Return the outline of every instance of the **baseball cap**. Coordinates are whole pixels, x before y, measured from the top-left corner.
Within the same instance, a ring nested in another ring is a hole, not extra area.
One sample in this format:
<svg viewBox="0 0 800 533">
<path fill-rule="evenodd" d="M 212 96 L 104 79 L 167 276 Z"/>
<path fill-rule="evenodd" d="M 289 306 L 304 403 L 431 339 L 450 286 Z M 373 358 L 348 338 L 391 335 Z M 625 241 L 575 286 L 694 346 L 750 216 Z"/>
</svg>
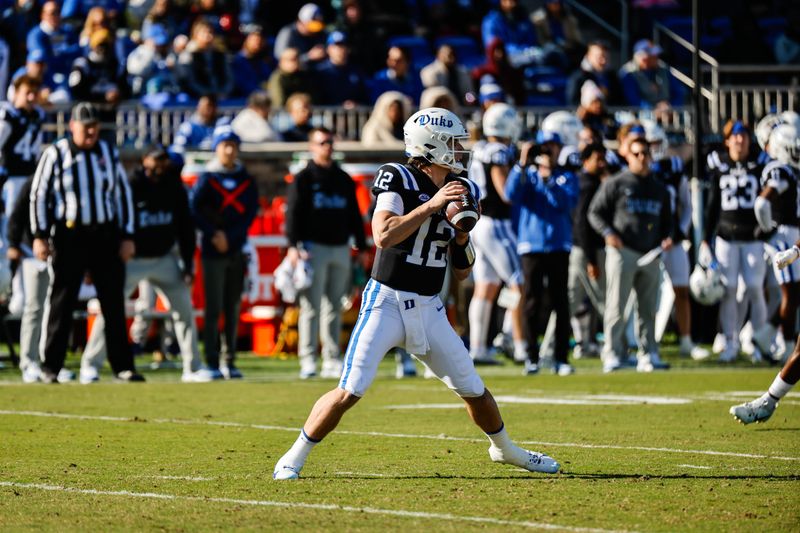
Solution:
<svg viewBox="0 0 800 533">
<path fill-rule="evenodd" d="M 557 132 L 538 130 L 536 137 L 536 144 L 544 144 L 549 142 L 553 142 L 558 144 L 562 144 L 561 138 Z"/>
<path fill-rule="evenodd" d="M 218 145 L 223 142 L 230 141 L 235 142 L 238 146 L 241 142 L 239 136 L 235 133 L 230 125 L 223 125 L 225 126 L 220 126 L 215 129 L 212 140 L 212 150 L 216 150 Z"/>
<path fill-rule="evenodd" d="M 647 55 L 654 55 L 656 56 L 661 54 L 663 50 L 660 46 L 656 45 L 651 41 L 647 39 L 641 39 L 634 44 L 633 51 L 634 55 L 644 54 Z"/>
<path fill-rule="evenodd" d="M 323 29 L 324 25 L 322 21 L 322 13 L 319 7 L 316 4 L 308 3 L 304 4 L 298 12 L 298 20 L 306 25 L 306 28 L 310 31 L 314 33 L 321 31 Z"/>
<path fill-rule="evenodd" d="M 327 38 L 326 45 L 347 45 L 348 43 L 347 35 L 340 31 L 332 31 Z"/>
<path fill-rule="evenodd" d="M 479 100 L 481 104 L 485 103 L 487 101 L 491 101 L 495 100 L 500 101 L 505 101 L 505 94 L 502 88 L 498 85 L 494 83 L 485 83 L 480 86 L 479 93 Z"/>
<path fill-rule="evenodd" d="M 143 38 L 146 40 L 153 40 L 156 46 L 163 46 L 169 43 L 170 37 L 166 28 L 161 24 L 150 24 L 145 29 L 143 33 Z"/>
<path fill-rule="evenodd" d="M 88 102 L 80 102 L 72 108 L 71 116 L 71 120 L 77 122 L 84 124 L 94 124 L 99 122 L 99 116 L 96 107 L 92 104 Z"/>
<path fill-rule="evenodd" d="M 27 55 L 26 61 L 33 62 L 45 62 L 45 54 L 44 50 L 40 49 L 31 49 Z"/>
</svg>

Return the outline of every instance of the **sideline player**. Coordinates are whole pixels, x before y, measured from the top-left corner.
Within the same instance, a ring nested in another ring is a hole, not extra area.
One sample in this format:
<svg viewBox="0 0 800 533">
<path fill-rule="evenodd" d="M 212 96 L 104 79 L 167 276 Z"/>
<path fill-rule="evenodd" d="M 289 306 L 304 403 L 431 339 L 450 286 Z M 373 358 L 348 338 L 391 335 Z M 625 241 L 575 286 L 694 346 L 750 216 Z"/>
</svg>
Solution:
<svg viewBox="0 0 800 533">
<path fill-rule="evenodd" d="M 800 379 L 800 342 L 796 342 L 793 352 L 766 392 L 755 400 L 731 407 L 729 411 L 735 419 L 744 424 L 749 424 L 755 422 L 765 422 L 771 417 L 776 408 L 778 403 L 794 386 Z M 800 257 L 800 239 L 790 249 L 778 252 L 774 260 L 776 268 L 783 269 L 790 265 Z"/>
<path fill-rule="evenodd" d="M 527 344 L 524 340 L 522 326 L 521 292 L 522 276 L 521 263 L 516 251 L 517 243 L 511 221 L 511 208 L 503 192 L 512 165 L 516 157 L 514 145 L 522 128 L 515 109 L 507 104 L 497 102 L 485 112 L 482 122 L 482 127 L 486 140 L 479 141 L 474 145 L 470 177 L 479 187 L 481 195 L 481 216 L 472 232 L 471 239 L 475 248 L 475 263 L 473 267 L 474 291 L 469 305 L 470 355 L 475 363 L 495 363 L 494 354 L 487 353 L 487 340 L 493 304 L 503 282 L 515 296 L 516 304 L 507 311 L 511 313 L 512 334 L 514 341 L 514 360 L 521 363 L 527 360 Z"/>
<path fill-rule="evenodd" d="M 475 259 L 468 233 L 455 233 L 441 212 L 447 203 L 470 191 L 477 196 L 477 187 L 471 182 L 453 176 L 468 168 L 469 152 L 460 145 L 469 135 L 455 114 L 440 108 L 426 108 L 412 115 L 404 125 L 404 139 L 409 161 L 406 165 L 386 164 L 378 169 L 373 187 L 377 200 L 372 226 L 377 252 L 371 277 L 365 288 L 360 313 L 346 352 L 343 374 L 337 387 L 318 399 L 294 444 L 275 465 L 273 477 L 280 480 L 297 479 L 311 450 L 336 427 L 341 418 L 367 391 L 385 354 L 397 345 L 418 356 L 453 392 L 464 400 L 469 417 L 486 433 L 491 443 L 488 453 L 494 462 L 510 464 L 535 472 L 556 473 L 561 465 L 547 455 L 522 449 L 511 441 L 494 399 L 477 373 L 466 348 L 448 321 L 438 296 L 448 264 L 448 248 L 456 279 L 465 279 Z"/>
</svg>

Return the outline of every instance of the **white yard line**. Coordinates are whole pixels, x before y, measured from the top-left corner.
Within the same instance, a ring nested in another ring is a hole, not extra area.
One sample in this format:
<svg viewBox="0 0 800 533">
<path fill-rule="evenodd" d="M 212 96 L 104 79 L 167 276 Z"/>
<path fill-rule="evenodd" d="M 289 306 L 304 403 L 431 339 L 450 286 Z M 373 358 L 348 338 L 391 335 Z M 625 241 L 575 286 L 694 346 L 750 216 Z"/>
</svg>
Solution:
<svg viewBox="0 0 800 533">
<path fill-rule="evenodd" d="M 144 475 L 142 476 L 135 476 L 137 477 L 157 479 L 168 480 L 196 481 L 212 481 L 216 478 L 211 477 L 189 476 L 160 475 Z"/>
<path fill-rule="evenodd" d="M 433 513 L 417 511 L 373 508 L 320 503 L 310 503 L 263 500 L 253 500 L 200 496 L 178 495 L 161 493 L 84 489 L 54 485 L 5 481 L 0 481 L 0 487 L 58 492 L 96 496 L 109 496 L 163 500 L 200 502 L 205 504 L 209 502 L 227 504 L 294 509 L 298 508 L 352 513 L 381 515 L 405 518 L 416 518 L 444 522 L 464 522 L 529 528 L 533 529 L 565 531 L 580 533 L 612 533 L 615 531 L 598 528 L 578 527 L 540 522 L 505 520 L 491 517 L 469 516 L 462 516 L 446 513 Z"/>
<path fill-rule="evenodd" d="M 228 427 L 274 431 L 300 432 L 300 428 L 221 421 L 181 419 L 142 419 L 111 416 L 85 415 L 31 411 L 0 410 L 0 415 L 21 416 L 83 420 L 93 420 L 119 422 L 147 422 L 161 424 L 197 425 Z M 655 447 L 578 443 L 520 440 L 520 444 L 571 448 L 629 450 L 651 452 L 721 456 L 754 459 L 764 459 L 784 461 L 800 461 L 800 457 L 792 456 L 778 456 L 709 450 L 687 449 Z M 485 443 L 485 439 L 449 436 L 444 434 L 436 435 L 393 433 L 366 431 L 338 430 L 335 433 L 344 435 L 369 436 L 393 438 L 439 440 L 452 441 Z"/>
<path fill-rule="evenodd" d="M 687 464 L 679 464 L 676 466 L 685 468 L 696 469 L 709 470 L 713 468 L 713 467 L 708 466 L 704 466 Z"/>
<path fill-rule="evenodd" d="M 373 477 L 380 478 L 387 477 L 392 477 L 394 478 L 399 476 L 394 475 L 375 473 L 356 472 L 342 471 L 338 471 L 333 473 L 336 475 L 345 476 L 350 476 Z"/>
</svg>

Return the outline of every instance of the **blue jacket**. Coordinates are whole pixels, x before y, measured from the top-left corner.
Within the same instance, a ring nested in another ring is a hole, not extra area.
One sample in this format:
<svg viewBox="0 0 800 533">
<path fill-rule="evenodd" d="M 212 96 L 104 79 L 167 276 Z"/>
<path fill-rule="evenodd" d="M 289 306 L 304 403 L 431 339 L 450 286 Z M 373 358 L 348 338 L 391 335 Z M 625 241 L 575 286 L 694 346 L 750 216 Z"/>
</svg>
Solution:
<svg viewBox="0 0 800 533">
<path fill-rule="evenodd" d="M 368 100 L 366 88 L 364 81 L 366 77 L 359 68 L 351 64 L 340 66 L 335 65 L 329 60 L 324 60 L 317 66 L 313 76 L 325 90 L 321 92 L 320 105 L 339 105 L 346 101 L 351 100 L 360 104 L 366 104 Z"/>
<path fill-rule="evenodd" d="M 36 49 L 42 53 L 50 75 L 59 74 L 68 75 L 73 61 L 81 55 L 81 51 L 76 35 L 67 28 L 62 27 L 51 33 L 46 33 L 40 24 L 31 29 L 27 36 L 26 45 L 29 54 Z"/>
<path fill-rule="evenodd" d="M 191 193 L 190 206 L 195 223 L 202 233 L 201 252 L 204 257 L 219 257 L 233 254 L 242 250 L 247 241 L 248 230 L 256 215 L 258 208 L 258 192 L 256 182 L 240 164 L 230 171 L 226 169 L 215 159 L 208 163 L 205 173 L 201 174 Z M 229 247 L 227 254 L 220 254 L 211 242 L 211 238 L 218 229 L 225 232 Z"/>
<path fill-rule="evenodd" d="M 180 125 L 177 132 L 174 137 L 173 143 L 169 148 L 170 152 L 183 155 L 187 149 L 210 150 L 212 146 L 213 132 L 217 127 L 228 124 L 231 120 L 227 117 L 221 117 L 217 119 L 211 124 L 204 124 L 197 114 L 193 114 L 190 119 Z"/>
<path fill-rule="evenodd" d="M 508 177 L 505 187 L 505 195 L 511 203 L 519 208 L 519 217 L 517 223 L 517 250 L 520 255 L 534 253 L 546 253 L 571 250 L 572 244 L 572 229 L 571 210 L 576 206 L 578 195 L 578 182 L 574 174 L 561 168 L 554 169 L 554 174 L 546 181 L 542 180 L 532 166 L 524 170 L 518 165 L 514 165 Z"/>
<path fill-rule="evenodd" d="M 234 56 L 232 63 L 232 69 L 234 80 L 234 96 L 247 97 L 253 92 L 259 89 L 269 78 L 275 68 L 264 58 L 248 58 L 241 51 Z"/>
</svg>

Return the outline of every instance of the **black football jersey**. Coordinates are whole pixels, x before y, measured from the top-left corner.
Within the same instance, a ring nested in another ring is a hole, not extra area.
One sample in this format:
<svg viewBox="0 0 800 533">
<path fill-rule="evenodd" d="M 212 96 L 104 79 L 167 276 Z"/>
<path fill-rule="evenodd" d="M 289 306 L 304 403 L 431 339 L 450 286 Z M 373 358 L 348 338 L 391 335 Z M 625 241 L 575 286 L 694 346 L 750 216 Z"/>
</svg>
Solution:
<svg viewBox="0 0 800 533">
<path fill-rule="evenodd" d="M 758 225 L 755 216 L 754 207 L 755 201 L 760 192 L 761 166 L 753 158 L 742 162 L 734 162 L 727 153 L 714 151 L 707 156 L 707 170 L 711 188 L 708 206 L 706 212 L 705 239 L 709 240 L 715 232 L 725 240 L 751 241 L 755 239 L 755 231 Z"/>
<path fill-rule="evenodd" d="M 7 129 L 8 135 L 0 150 L 2 157 L 2 165 L 8 176 L 29 176 L 34 173 L 41 152 L 42 136 L 41 128 L 44 117 L 43 112 L 37 108 L 30 112 L 17 109 L 5 102 L 0 108 L 0 122 L 5 123 L 2 129 Z"/>
<path fill-rule="evenodd" d="M 424 221 L 422 225 L 404 241 L 392 247 L 386 248 L 378 248 L 372 270 L 372 278 L 394 289 L 413 292 L 423 295 L 434 295 L 439 293 L 442 288 L 448 261 L 448 246 L 455 233 L 442 212 L 437 212 Z M 391 163 L 382 166 L 377 170 L 373 184 L 372 191 L 376 198 L 381 194 L 391 192 L 398 194 L 403 202 L 403 214 L 407 214 L 431 199 L 439 190 L 426 174 L 410 166 Z M 445 181 L 459 180 L 464 183 L 476 199 L 481 199 L 478 187 L 472 181 L 450 174 Z"/>
<path fill-rule="evenodd" d="M 798 206 L 798 189 L 800 185 L 796 171 L 791 167 L 776 161 L 771 161 L 764 168 L 761 180 L 762 188 L 770 187 L 779 194 L 773 205 L 772 217 L 779 225 L 798 226 L 800 219 L 800 206 Z"/>
<path fill-rule="evenodd" d="M 683 162 L 678 156 L 672 156 L 663 158 L 653 163 L 652 170 L 661 181 L 665 184 L 670 195 L 671 208 L 673 216 L 673 222 L 675 229 L 679 228 L 680 215 L 679 208 L 679 193 L 682 183 L 687 179 L 685 174 Z"/>
<path fill-rule="evenodd" d="M 498 166 L 510 167 L 514 161 L 512 149 L 508 146 L 498 142 L 484 140 L 476 143 L 473 148 L 472 155 L 472 162 L 469 174 L 470 179 L 477 185 L 481 193 L 481 209 L 483 215 L 497 219 L 509 219 L 511 215 L 511 206 L 503 201 L 500 191 L 497 191 L 491 178 L 491 171 L 493 167 Z"/>
</svg>

